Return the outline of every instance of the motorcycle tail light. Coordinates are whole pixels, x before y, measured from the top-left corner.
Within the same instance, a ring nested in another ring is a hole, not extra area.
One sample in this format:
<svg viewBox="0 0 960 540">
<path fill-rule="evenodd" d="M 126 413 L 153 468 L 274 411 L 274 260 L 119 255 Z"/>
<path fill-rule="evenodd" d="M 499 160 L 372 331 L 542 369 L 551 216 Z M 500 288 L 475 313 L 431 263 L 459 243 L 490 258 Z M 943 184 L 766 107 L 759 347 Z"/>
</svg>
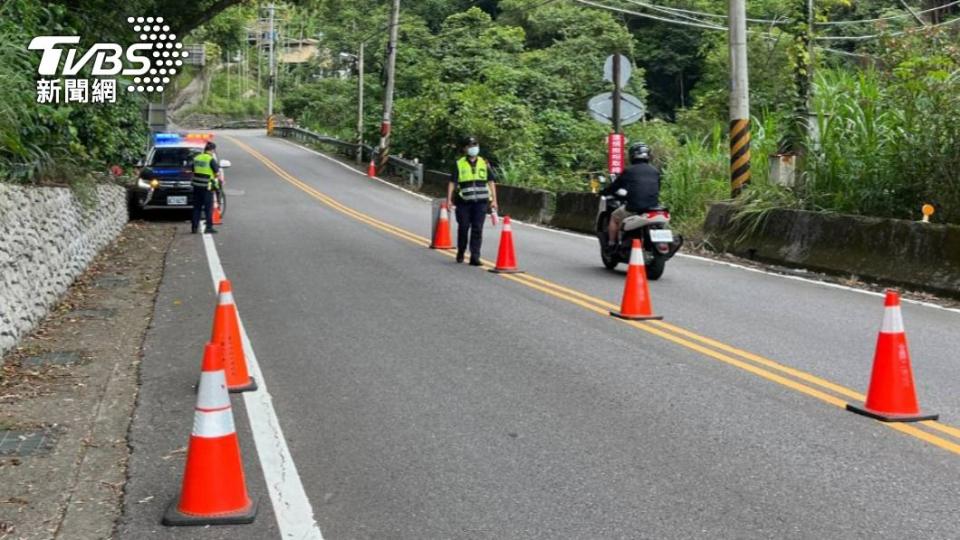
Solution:
<svg viewBox="0 0 960 540">
<path fill-rule="evenodd" d="M 668 244 L 660 243 L 662 244 L 657 244 L 657 249 L 660 253 L 665 254 L 669 252 L 670 247 Z"/>
</svg>

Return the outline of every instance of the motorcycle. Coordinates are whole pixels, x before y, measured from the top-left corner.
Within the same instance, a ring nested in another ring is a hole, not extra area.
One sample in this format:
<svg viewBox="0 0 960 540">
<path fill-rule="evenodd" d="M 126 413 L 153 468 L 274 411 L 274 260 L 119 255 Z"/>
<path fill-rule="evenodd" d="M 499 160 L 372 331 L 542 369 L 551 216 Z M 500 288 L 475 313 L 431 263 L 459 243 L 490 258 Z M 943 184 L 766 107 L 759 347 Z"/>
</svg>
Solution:
<svg viewBox="0 0 960 540">
<path fill-rule="evenodd" d="M 618 197 L 626 197 L 626 191 L 621 189 L 613 196 L 601 195 L 596 222 L 596 233 L 600 244 L 601 258 L 605 268 L 612 270 L 620 263 L 629 261 L 631 247 L 634 239 L 640 239 L 643 250 L 647 278 L 651 280 L 657 280 L 662 276 L 667 261 L 674 256 L 682 246 L 684 241 L 682 235 L 675 235 L 670 228 L 670 214 L 669 209 L 662 207 L 653 208 L 639 214 L 627 218 L 621 223 L 620 235 L 616 249 L 608 249 L 607 240 L 609 222 L 613 211 L 625 203 Z"/>
</svg>

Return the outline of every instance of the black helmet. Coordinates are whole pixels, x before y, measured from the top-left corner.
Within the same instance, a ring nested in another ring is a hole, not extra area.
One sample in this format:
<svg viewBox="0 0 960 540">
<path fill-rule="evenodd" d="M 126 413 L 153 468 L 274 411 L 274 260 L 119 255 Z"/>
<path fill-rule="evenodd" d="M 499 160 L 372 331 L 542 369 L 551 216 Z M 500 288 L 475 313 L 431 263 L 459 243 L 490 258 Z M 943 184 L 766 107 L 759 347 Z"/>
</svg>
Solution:
<svg viewBox="0 0 960 540">
<path fill-rule="evenodd" d="M 468 136 L 463 139 L 462 144 L 463 147 L 467 147 L 475 145 L 478 145 L 479 143 L 478 139 L 474 136 Z"/>
<path fill-rule="evenodd" d="M 642 142 L 638 142 L 630 146 L 629 151 L 629 158 L 631 163 L 638 162 L 649 162 L 651 158 L 651 151 L 648 145 Z"/>
<path fill-rule="evenodd" d="M 216 145 L 213 141 L 209 141 L 205 144 L 204 151 L 212 151 L 216 149 Z"/>
</svg>

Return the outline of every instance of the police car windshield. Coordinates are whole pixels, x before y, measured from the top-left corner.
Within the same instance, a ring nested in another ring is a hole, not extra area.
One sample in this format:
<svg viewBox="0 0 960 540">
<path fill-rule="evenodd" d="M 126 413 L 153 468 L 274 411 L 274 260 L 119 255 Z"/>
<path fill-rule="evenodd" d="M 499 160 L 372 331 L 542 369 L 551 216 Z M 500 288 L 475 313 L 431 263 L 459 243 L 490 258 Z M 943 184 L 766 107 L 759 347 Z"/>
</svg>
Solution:
<svg viewBox="0 0 960 540">
<path fill-rule="evenodd" d="M 159 147 L 154 150 L 153 156 L 149 166 L 156 167 L 184 167 L 192 165 L 193 157 L 202 150 L 198 148 L 172 147 L 167 148 Z"/>
</svg>

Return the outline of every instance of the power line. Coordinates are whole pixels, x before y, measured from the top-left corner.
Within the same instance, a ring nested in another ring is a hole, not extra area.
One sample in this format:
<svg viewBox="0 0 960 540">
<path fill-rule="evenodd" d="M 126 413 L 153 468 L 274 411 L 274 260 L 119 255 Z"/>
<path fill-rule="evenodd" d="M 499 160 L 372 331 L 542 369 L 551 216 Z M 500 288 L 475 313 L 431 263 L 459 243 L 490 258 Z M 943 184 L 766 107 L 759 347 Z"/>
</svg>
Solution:
<svg viewBox="0 0 960 540">
<path fill-rule="evenodd" d="M 679 15 L 680 13 L 727 20 L 728 15 L 715 13 L 704 12 L 651 4 L 637 0 L 625 0 L 630 3 L 658 11 Z M 769 24 L 786 24 L 790 19 L 765 19 L 745 18 L 746 21 L 751 22 Z M 701 23 L 706 21 L 697 21 Z"/>
<path fill-rule="evenodd" d="M 900 19 L 911 16 L 907 13 L 883 17 L 869 19 L 865 19 L 846 21 L 828 21 L 814 23 L 819 26 L 836 26 L 860 24 Z M 918 12 L 916 13 L 919 15 L 928 13 L 940 10 L 960 4 L 960 0 L 955 0 L 955 1 L 939 6 Z"/>
<path fill-rule="evenodd" d="M 654 15 L 632 11 L 612 6 L 605 5 L 586 0 L 574 0 L 575 3 L 617 12 L 628 15 L 660 21 L 678 25 L 696 27 L 713 30 L 726 31 L 727 29 L 721 26 L 706 23 L 683 21 L 661 17 Z"/>
<path fill-rule="evenodd" d="M 960 16 L 948 21 L 916 29 L 887 33 L 880 33 L 867 35 L 853 36 L 821 36 L 815 37 L 816 40 L 825 41 L 864 41 L 886 36 L 890 37 L 903 35 L 911 33 L 916 33 L 917 30 L 923 30 L 941 27 L 951 25 L 960 22 Z"/>
</svg>

